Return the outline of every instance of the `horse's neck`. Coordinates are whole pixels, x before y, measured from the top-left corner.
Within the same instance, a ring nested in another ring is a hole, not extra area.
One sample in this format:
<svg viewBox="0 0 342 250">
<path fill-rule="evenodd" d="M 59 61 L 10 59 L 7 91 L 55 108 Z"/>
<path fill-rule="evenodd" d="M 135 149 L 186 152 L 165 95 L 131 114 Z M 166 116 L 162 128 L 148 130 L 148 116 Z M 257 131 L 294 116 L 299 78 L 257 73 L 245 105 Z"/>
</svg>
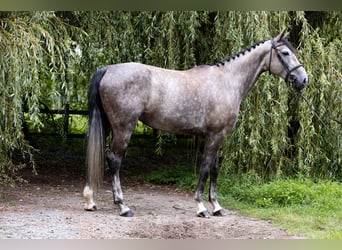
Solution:
<svg viewBox="0 0 342 250">
<path fill-rule="evenodd" d="M 225 67 L 233 67 L 233 75 L 226 76 L 230 78 L 234 78 L 238 79 L 238 82 L 235 83 L 235 85 L 239 90 L 242 99 L 244 99 L 257 80 L 261 73 L 267 70 L 267 63 L 269 59 L 269 55 L 271 46 L 271 41 L 266 41 L 250 51 L 247 51 L 242 55 L 226 64 Z"/>
</svg>

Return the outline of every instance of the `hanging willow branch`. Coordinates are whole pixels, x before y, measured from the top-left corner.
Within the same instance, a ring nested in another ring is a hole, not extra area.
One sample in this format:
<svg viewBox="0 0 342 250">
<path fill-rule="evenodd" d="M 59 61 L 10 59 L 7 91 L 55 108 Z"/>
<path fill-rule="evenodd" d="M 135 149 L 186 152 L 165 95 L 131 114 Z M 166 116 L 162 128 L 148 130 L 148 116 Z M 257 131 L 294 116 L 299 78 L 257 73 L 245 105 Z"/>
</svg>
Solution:
<svg viewBox="0 0 342 250">
<path fill-rule="evenodd" d="M 23 129 L 24 119 L 36 128 L 42 128 L 44 124 L 39 112 L 40 100 L 51 108 L 61 108 L 68 103 L 72 109 L 87 107 L 87 91 L 89 79 L 96 70 L 105 65 L 130 61 L 136 61 L 163 67 L 178 69 L 186 69 L 195 65 L 216 62 L 256 42 L 276 36 L 284 27 L 291 31 L 291 41 L 298 46 L 298 56 L 309 74 L 310 84 L 305 90 L 305 95 L 328 126 L 323 126 L 313 115 L 305 103 L 298 99 L 284 81 L 268 75 L 262 75 L 242 105 L 236 129 L 225 141 L 221 153 L 224 159 L 222 163 L 222 171 L 228 174 L 254 173 L 266 179 L 271 176 L 300 175 L 336 178 L 342 178 L 341 161 L 342 131 L 338 125 L 327 120 L 328 114 L 341 121 L 341 62 L 342 52 L 340 12 L 203 12 L 189 11 L 157 12 L 92 11 L 88 12 L 0 12 L 0 182 L 13 176 L 18 168 L 13 156 L 18 153 L 33 162 L 32 149 L 25 140 Z M 24 108 L 28 108 L 28 113 L 24 116 Z"/>
<path fill-rule="evenodd" d="M 67 65 L 71 50 L 72 50 L 71 35 L 74 28 L 65 23 L 52 12 L 16 13 L 11 13 L 3 14 L 0 25 L 0 59 L 1 63 L 0 88 L 0 106 L 2 107 L 0 115 L 0 182 L 3 178 L 10 182 L 10 178 L 17 168 L 12 161 L 13 154 L 16 152 L 21 152 L 22 157 L 29 157 L 29 161 L 33 164 L 32 149 L 24 137 L 23 128 L 24 112 L 24 108 L 28 109 L 27 118 L 32 126 L 39 129 L 43 126 L 39 112 L 39 107 L 40 99 L 46 98 L 52 100 L 52 105 L 58 105 L 58 100 L 57 95 L 67 97 L 71 88 L 69 84 L 66 80 L 68 73 Z M 55 96 L 51 99 L 52 92 Z"/>
</svg>

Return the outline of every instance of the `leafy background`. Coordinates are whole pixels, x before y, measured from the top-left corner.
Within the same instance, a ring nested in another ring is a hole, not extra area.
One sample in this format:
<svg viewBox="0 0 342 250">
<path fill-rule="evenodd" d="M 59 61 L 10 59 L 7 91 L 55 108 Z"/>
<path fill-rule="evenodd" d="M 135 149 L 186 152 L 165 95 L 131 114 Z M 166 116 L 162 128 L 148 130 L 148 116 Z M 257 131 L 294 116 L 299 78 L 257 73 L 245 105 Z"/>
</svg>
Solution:
<svg viewBox="0 0 342 250">
<path fill-rule="evenodd" d="M 242 105 L 236 129 L 225 141 L 221 151 L 222 161 L 222 171 L 228 175 L 238 175 L 242 173 L 252 173 L 265 180 L 271 177 L 302 176 L 313 178 L 326 178 L 340 181 L 342 177 L 341 163 L 342 137 L 341 126 L 329 118 L 341 120 L 341 37 L 342 31 L 341 12 L 305 12 L 301 11 L 269 12 L 231 12 L 177 11 L 159 12 L 141 11 L 135 12 L 115 11 L 105 12 L 91 11 L 83 12 L 40 11 L 36 12 L 0 12 L 0 182 L 8 182 L 22 166 L 15 160 L 19 157 L 25 158 L 34 168 L 33 149 L 25 138 L 25 121 L 38 130 L 47 125 L 39 112 L 43 104 L 52 109 L 63 109 L 67 103 L 71 109 L 87 109 L 87 86 L 92 74 L 99 68 L 108 64 L 131 61 L 135 61 L 175 69 L 185 69 L 196 65 L 216 62 L 258 41 L 276 36 L 284 27 L 291 31 L 291 41 L 298 50 L 298 57 L 308 72 L 310 84 L 303 92 L 322 119 L 324 124 L 313 115 L 309 106 L 282 80 L 267 74 L 262 75 Z"/>
</svg>

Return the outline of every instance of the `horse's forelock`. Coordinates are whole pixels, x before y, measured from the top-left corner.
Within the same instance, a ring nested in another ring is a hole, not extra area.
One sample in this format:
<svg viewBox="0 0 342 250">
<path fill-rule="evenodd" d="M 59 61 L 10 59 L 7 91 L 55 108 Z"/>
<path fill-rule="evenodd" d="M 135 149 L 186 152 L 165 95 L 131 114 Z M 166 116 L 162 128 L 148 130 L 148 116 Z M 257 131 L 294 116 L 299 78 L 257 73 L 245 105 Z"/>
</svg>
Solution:
<svg viewBox="0 0 342 250">
<path fill-rule="evenodd" d="M 293 46 L 287 39 L 283 38 L 280 42 L 284 43 L 292 52 L 296 54 L 297 52 L 297 51 Z"/>
</svg>

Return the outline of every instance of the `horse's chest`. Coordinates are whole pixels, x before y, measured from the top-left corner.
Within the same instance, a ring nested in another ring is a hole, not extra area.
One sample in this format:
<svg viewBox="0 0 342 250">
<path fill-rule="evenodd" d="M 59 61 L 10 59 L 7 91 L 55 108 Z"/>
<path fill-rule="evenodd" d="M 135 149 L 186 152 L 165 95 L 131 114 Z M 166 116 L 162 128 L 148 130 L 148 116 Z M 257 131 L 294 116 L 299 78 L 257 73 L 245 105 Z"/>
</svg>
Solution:
<svg viewBox="0 0 342 250">
<path fill-rule="evenodd" d="M 206 122 L 207 124 L 208 130 L 216 131 L 220 131 L 224 129 L 228 131 L 232 131 L 234 128 L 238 117 L 239 107 L 238 105 L 218 105 L 214 108 L 208 109 Z"/>
</svg>

